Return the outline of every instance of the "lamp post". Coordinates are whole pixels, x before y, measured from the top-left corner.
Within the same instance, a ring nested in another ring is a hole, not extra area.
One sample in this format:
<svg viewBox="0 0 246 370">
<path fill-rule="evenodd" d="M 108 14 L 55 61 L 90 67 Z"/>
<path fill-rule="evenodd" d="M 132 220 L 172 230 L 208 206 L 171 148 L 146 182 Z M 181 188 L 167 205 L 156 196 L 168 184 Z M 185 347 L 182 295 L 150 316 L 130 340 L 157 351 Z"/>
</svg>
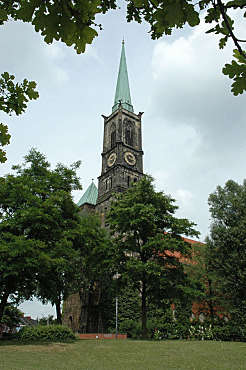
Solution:
<svg viewBox="0 0 246 370">
<path fill-rule="evenodd" d="M 118 297 L 116 297 L 116 328 L 115 326 L 116 332 L 116 338 L 117 340 L 118 328 Z M 118 271 L 116 274 L 116 279 L 118 279 Z"/>
</svg>

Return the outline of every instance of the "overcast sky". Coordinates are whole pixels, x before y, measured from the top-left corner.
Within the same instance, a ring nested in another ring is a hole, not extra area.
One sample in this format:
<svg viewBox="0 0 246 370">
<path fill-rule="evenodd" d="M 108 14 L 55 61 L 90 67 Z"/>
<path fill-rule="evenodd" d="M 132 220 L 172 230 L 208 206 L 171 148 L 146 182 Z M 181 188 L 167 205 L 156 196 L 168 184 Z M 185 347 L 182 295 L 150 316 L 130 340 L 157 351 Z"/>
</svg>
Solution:
<svg viewBox="0 0 246 370">
<path fill-rule="evenodd" d="M 40 35 L 36 33 L 31 25 L 20 22 L 10 22 L 0 27 L 0 46 L 1 50 L 0 71 L 14 74 L 19 82 L 25 78 L 36 81 L 40 99 L 29 103 L 26 113 L 18 117 L 0 114 L 0 122 L 8 124 L 12 142 L 7 148 L 8 161 L 0 166 L 0 176 L 10 172 L 12 164 L 20 164 L 32 146 L 43 152 L 54 167 L 59 162 L 68 165 L 78 160 L 83 161 L 79 173 L 84 191 L 73 194 L 76 203 L 94 178 L 97 186 L 97 178 L 100 174 L 103 133 L 103 121 L 101 114 L 110 115 L 113 103 L 120 57 L 122 39 L 124 38 L 132 101 L 135 113 L 144 111 L 143 124 L 144 172 L 152 175 L 156 180 L 156 188 L 172 195 L 177 201 L 180 208 L 177 215 L 195 222 L 203 240 L 208 233 L 210 223 L 207 202 L 208 195 L 219 185 L 223 186 L 229 178 L 241 183 L 245 177 L 246 135 L 246 95 L 234 97 L 230 91 L 231 82 L 221 71 L 224 64 L 231 61 L 232 48 L 230 44 L 223 50 L 218 50 L 218 38 L 214 35 L 204 35 L 208 26 L 202 22 L 198 28 L 178 30 L 171 36 L 166 36 L 157 41 L 152 41 L 148 32 L 149 26 L 145 24 L 129 23 L 125 22 L 125 4 L 121 3 L 121 8 L 98 17 L 98 22 L 102 23 L 103 29 L 95 41 L 87 49 L 85 54 L 79 55 L 71 48 L 57 42 L 47 46 Z M 21 304 L 21 309 L 28 315 L 35 317 L 55 313 L 53 308 L 32 302 Z M 238 30 L 241 39 L 246 37 L 246 29 L 238 18 Z"/>
</svg>

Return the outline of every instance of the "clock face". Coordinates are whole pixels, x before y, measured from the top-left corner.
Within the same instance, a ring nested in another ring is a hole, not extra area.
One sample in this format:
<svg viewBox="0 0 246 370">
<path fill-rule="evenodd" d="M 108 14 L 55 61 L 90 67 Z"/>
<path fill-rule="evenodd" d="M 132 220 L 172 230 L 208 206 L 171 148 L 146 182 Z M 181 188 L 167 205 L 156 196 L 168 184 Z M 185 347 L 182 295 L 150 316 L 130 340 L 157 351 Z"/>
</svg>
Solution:
<svg viewBox="0 0 246 370">
<path fill-rule="evenodd" d="M 107 162 L 107 163 L 109 167 L 113 166 L 114 162 L 115 164 L 116 158 L 116 153 L 111 153 L 111 154 L 108 159 Z"/>
<path fill-rule="evenodd" d="M 136 159 L 133 153 L 129 152 L 127 152 L 124 154 L 124 158 L 127 163 L 132 166 L 135 165 L 136 161 Z"/>
</svg>

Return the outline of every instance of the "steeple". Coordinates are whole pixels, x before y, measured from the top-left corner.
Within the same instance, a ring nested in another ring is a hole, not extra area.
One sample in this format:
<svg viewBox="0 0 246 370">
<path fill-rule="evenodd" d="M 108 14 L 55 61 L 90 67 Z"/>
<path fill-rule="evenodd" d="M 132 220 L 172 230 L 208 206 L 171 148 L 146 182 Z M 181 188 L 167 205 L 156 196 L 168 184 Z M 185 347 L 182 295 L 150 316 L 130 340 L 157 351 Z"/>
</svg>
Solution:
<svg viewBox="0 0 246 370">
<path fill-rule="evenodd" d="M 86 204 L 90 204 L 95 206 L 97 202 L 98 192 L 98 191 L 93 181 L 92 182 L 77 204 L 77 205 L 81 207 L 82 205 Z"/>
<path fill-rule="evenodd" d="M 117 82 L 116 90 L 115 95 L 114 104 L 112 108 L 112 113 L 118 109 L 120 103 L 120 101 L 123 108 L 131 112 L 133 112 L 133 107 L 131 103 L 131 99 L 130 92 L 128 77 L 126 61 L 124 44 L 124 40 L 123 39 L 122 45 L 122 49 L 120 63 Z"/>
</svg>

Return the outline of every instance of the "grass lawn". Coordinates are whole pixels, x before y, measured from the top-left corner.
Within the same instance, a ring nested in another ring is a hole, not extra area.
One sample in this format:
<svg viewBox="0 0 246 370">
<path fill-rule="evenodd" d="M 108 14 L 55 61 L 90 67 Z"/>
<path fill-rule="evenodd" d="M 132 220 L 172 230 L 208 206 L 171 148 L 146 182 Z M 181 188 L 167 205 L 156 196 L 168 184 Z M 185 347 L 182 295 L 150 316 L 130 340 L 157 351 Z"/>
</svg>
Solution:
<svg viewBox="0 0 246 370">
<path fill-rule="evenodd" d="M 113 340 L 105 339 L 103 340 L 89 340 L 32 342 L 8 342 L 0 341 L 0 368 L 3 369 L 72 369 L 157 369 L 246 369 L 246 343 L 206 341 L 151 341 L 129 340 Z"/>
</svg>

